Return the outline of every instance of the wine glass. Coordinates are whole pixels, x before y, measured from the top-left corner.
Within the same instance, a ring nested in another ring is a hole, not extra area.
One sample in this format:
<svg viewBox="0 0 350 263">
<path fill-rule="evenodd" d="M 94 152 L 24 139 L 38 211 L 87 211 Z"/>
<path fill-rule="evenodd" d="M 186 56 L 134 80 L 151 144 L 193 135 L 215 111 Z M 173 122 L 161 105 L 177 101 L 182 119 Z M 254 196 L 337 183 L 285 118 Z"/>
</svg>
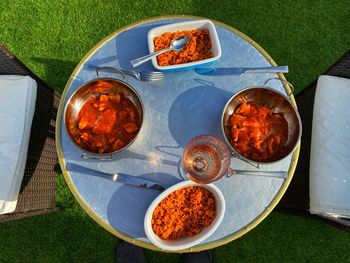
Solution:
<svg viewBox="0 0 350 263">
<path fill-rule="evenodd" d="M 211 135 L 200 135 L 191 139 L 189 143 L 185 146 L 181 161 L 180 174 L 185 181 L 189 179 L 196 182 L 205 184 L 213 182 L 219 179 L 228 173 L 230 164 L 231 156 L 227 147 L 219 138 Z"/>
</svg>

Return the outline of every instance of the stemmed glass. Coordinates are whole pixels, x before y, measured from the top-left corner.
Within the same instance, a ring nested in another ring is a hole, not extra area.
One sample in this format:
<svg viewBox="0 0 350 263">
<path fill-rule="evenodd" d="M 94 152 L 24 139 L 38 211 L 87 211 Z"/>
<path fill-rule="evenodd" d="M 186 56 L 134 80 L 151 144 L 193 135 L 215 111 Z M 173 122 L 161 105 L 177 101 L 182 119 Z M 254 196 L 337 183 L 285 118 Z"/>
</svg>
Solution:
<svg viewBox="0 0 350 263">
<path fill-rule="evenodd" d="M 221 178 L 229 172 L 231 156 L 229 151 L 225 144 L 217 137 L 209 135 L 199 135 L 199 136 L 192 138 L 189 143 L 185 146 L 181 161 L 180 174 L 185 181 L 189 179 L 198 183 L 204 183 L 204 184 L 213 182 Z"/>
</svg>

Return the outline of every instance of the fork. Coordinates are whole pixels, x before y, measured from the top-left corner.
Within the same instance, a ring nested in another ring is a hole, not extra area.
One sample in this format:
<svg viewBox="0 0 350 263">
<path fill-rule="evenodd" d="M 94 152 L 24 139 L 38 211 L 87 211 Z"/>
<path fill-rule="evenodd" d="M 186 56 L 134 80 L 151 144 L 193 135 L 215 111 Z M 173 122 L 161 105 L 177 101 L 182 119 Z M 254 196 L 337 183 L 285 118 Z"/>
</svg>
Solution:
<svg viewBox="0 0 350 263">
<path fill-rule="evenodd" d="M 111 69 L 115 71 L 119 72 L 123 74 L 132 76 L 139 80 L 144 81 L 154 81 L 163 79 L 165 76 L 165 74 L 161 72 L 153 71 L 144 71 L 126 70 L 117 68 L 109 66 L 102 66 L 97 68 L 97 76 L 98 74 L 98 70 L 101 69 Z"/>
<path fill-rule="evenodd" d="M 133 76 L 137 79 L 143 81 L 153 81 L 160 80 L 164 78 L 164 73 L 155 71 L 143 71 L 125 70 L 121 70 L 122 73 Z"/>
</svg>

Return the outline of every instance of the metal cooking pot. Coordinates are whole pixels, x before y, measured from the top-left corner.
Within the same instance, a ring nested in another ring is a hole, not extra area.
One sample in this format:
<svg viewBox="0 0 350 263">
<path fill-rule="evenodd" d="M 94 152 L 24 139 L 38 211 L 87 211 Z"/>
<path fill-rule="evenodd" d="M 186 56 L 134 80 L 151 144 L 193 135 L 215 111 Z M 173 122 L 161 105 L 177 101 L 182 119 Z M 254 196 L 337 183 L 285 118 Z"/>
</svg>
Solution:
<svg viewBox="0 0 350 263">
<path fill-rule="evenodd" d="M 302 130 L 301 118 L 295 106 L 291 102 L 288 96 L 289 96 L 294 92 L 294 88 L 288 81 L 277 78 L 272 78 L 265 81 L 264 86 L 255 86 L 246 88 L 233 95 L 226 105 L 222 113 L 221 128 L 226 142 L 230 147 L 233 152 L 233 155 L 257 167 L 261 164 L 270 164 L 281 160 L 294 151 L 300 141 Z M 288 123 L 288 137 L 287 141 L 283 146 L 279 154 L 277 154 L 267 159 L 263 160 L 252 159 L 242 155 L 230 142 L 231 135 L 230 126 L 230 118 L 237 106 L 244 102 L 254 102 L 255 104 L 268 106 L 275 113 L 283 113 L 284 117 Z M 273 79 L 278 79 L 283 82 L 287 82 L 292 88 L 292 92 L 287 96 L 276 90 L 266 86 L 266 83 Z"/>
<path fill-rule="evenodd" d="M 64 111 L 64 124 L 69 138 L 73 144 L 83 152 L 81 158 L 104 160 L 111 160 L 114 154 L 121 151 L 130 146 L 139 134 L 143 123 L 144 107 L 140 97 L 134 88 L 125 82 L 125 75 L 118 69 L 111 67 L 98 67 L 96 70 L 97 78 L 86 83 L 79 87 L 69 98 Z M 133 139 L 127 144 L 118 150 L 113 152 L 105 153 L 96 153 L 83 148 L 74 141 L 70 134 L 68 125 L 77 125 L 77 119 L 79 112 L 84 104 L 92 97 L 101 95 L 102 94 L 108 94 L 111 92 L 118 94 L 131 100 L 136 108 L 139 115 L 139 128 L 137 133 Z M 122 74 L 123 80 L 112 78 L 99 78 L 99 72 L 102 69 L 110 69 Z M 101 82 L 107 83 L 107 85 L 101 85 Z"/>
</svg>

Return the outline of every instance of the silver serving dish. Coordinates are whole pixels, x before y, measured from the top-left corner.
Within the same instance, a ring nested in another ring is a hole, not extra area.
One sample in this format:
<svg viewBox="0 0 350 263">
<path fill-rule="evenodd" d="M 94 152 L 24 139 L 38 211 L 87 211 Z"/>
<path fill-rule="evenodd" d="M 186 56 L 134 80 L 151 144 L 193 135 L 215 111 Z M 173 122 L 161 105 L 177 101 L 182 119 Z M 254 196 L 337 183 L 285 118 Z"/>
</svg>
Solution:
<svg viewBox="0 0 350 263">
<path fill-rule="evenodd" d="M 236 93 L 227 103 L 222 113 L 221 128 L 226 142 L 230 147 L 234 155 L 243 160 L 254 165 L 266 164 L 270 164 L 281 160 L 295 150 L 301 138 L 302 128 L 301 119 L 295 106 L 291 102 L 287 96 L 278 91 L 266 86 L 252 86 L 244 89 Z M 230 118 L 237 106 L 244 102 L 253 102 L 259 105 L 265 105 L 271 108 L 274 113 L 283 113 L 284 116 L 288 123 L 288 137 L 287 141 L 283 146 L 279 154 L 277 154 L 265 160 L 252 159 L 242 155 L 230 142 L 231 135 L 230 126 Z M 268 80 L 264 83 L 266 84 Z"/>
<path fill-rule="evenodd" d="M 67 101 L 64 112 L 64 126 L 67 132 L 69 138 L 72 143 L 83 152 L 81 157 L 84 158 L 104 160 L 111 160 L 114 154 L 123 150 L 128 147 L 133 143 L 140 131 L 143 123 L 144 107 L 140 97 L 133 87 L 132 87 L 124 81 L 125 77 L 123 73 L 117 69 L 109 67 L 100 67 L 96 69 L 97 78 L 85 83 L 76 90 Z M 113 152 L 103 153 L 99 153 L 93 152 L 81 147 L 80 145 L 75 142 L 70 133 L 68 125 L 77 125 L 76 121 L 80 110 L 85 103 L 87 101 L 92 97 L 101 95 L 102 94 L 108 94 L 111 92 L 118 94 L 131 100 L 131 101 L 135 106 L 139 115 L 139 128 L 137 133 L 133 139 L 127 144 L 121 148 Z M 99 78 L 99 70 L 104 68 L 113 69 L 123 75 L 123 80 L 112 78 Z M 109 84 L 107 85 L 100 85 L 101 81 Z"/>
</svg>

